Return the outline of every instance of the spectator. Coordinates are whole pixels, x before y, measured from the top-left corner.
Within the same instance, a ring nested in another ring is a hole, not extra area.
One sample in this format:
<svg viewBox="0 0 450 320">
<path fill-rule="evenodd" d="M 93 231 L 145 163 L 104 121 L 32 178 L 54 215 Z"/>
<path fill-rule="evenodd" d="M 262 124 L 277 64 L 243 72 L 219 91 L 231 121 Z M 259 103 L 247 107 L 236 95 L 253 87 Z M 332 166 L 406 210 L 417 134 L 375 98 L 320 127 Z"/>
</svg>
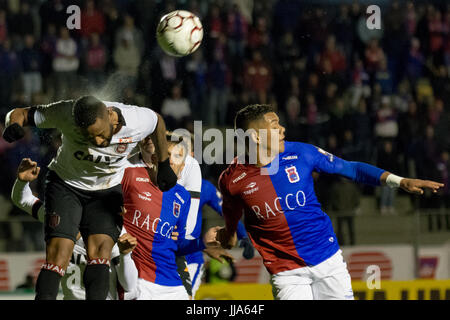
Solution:
<svg viewBox="0 0 450 320">
<path fill-rule="evenodd" d="M 302 128 L 300 120 L 300 116 L 301 106 L 299 99 L 296 95 L 292 94 L 287 100 L 285 108 L 286 112 L 286 123 L 284 124 L 286 129 L 285 133 L 286 137 L 285 136 L 286 140 L 291 141 L 301 141 L 303 137 L 302 134 Z"/>
<path fill-rule="evenodd" d="M 238 62 L 244 58 L 245 52 L 245 45 L 247 44 L 248 30 L 248 24 L 244 16 L 240 11 L 238 4 L 233 4 L 227 16 L 227 26 L 228 46 L 230 54 L 234 61 Z"/>
<path fill-rule="evenodd" d="M 413 1 L 409 1 L 406 6 L 406 20 L 405 18 L 406 29 L 405 27 L 408 37 L 408 38 L 412 38 L 416 33 L 417 25 L 417 15 L 415 6 Z"/>
<path fill-rule="evenodd" d="M 105 75 L 105 69 L 107 61 L 107 51 L 105 46 L 101 42 L 100 37 L 98 33 L 93 33 L 90 35 L 90 39 L 85 58 L 85 65 L 88 82 L 97 87 L 101 85 L 104 81 Z"/>
<path fill-rule="evenodd" d="M 188 74 L 188 85 L 189 99 L 190 103 L 193 107 L 194 115 L 196 119 L 201 119 L 205 113 L 206 109 L 207 92 L 208 76 L 208 65 L 204 58 L 203 51 L 200 47 L 187 59 L 189 59 L 186 64 L 186 70 Z M 226 124 L 224 120 L 222 124 Z"/>
<path fill-rule="evenodd" d="M 6 12 L 5 10 L 0 9 L 0 45 L 1 45 L 8 39 L 9 33 L 9 28 L 7 19 Z"/>
<path fill-rule="evenodd" d="M 383 59 L 380 63 L 379 69 L 375 74 L 375 81 L 381 86 L 382 94 L 387 95 L 391 95 L 393 92 L 394 87 L 393 78 L 391 73 L 388 67 L 386 59 Z"/>
<path fill-rule="evenodd" d="M 324 50 L 322 52 L 320 59 L 320 63 L 324 69 L 323 63 L 327 60 L 331 63 L 331 69 L 332 73 L 337 73 L 343 75 L 342 73 L 345 71 L 347 65 L 346 62 L 346 58 L 342 51 L 336 47 L 336 38 L 332 35 L 327 38 Z"/>
<path fill-rule="evenodd" d="M 43 34 L 42 38 L 40 42 L 40 49 L 42 56 L 42 66 L 41 71 L 43 78 L 47 79 L 52 72 L 53 69 L 52 66 L 53 59 L 56 51 L 56 43 L 58 39 L 56 27 L 54 24 L 49 24 L 47 30 Z"/>
<path fill-rule="evenodd" d="M 212 126 L 217 124 L 221 125 L 225 124 L 228 108 L 229 82 L 229 69 L 225 61 L 221 51 L 215 51 L 214 56 L 214 60 L 209 69 L 208 83 L 209 85 L 209 102 L 207 107 L 208 111 L 204 114 L 208 115 L 208 124 Z"/>
<path fill-rule="evenodd" d="M 0 114 L 5 115 L 9 110 L 13 92 L 20 70 L 20 62 L 19 57 L 15 50 L 11 47 L 11 43 L 9 39 L 6 39 L 0 47 L 0 110 Z"/>
<path fill-rule="evenodd" d="M 271 87 L 272 81 L 272 71 L 270 65 L 264 60 L 260 51 L 256 50 L 252 54 L 252 59 L 244 68 L 244 80 L 245 88 L 250 91 L 251 99 L 256 102 L 261 103 L 267 103 L 268 92 Z"/>
<path fill-rule="evenodd" d="M 445 26 L 442 20 L 442 15 L 440 10 L 435 10 L 433 14 L 430 17 L 428 22 L 429 38 L 429 49 L 432 54 L 436 54 L 443 47 L 444 41 L 444 34 L 450 30 L 444 30 L 449 26 Z"/>
<path fill-rule="evenodd" d="M 52 65 L 55 77 L 55 100 L 58 100 L 70 98 L 73 91 L 77 86 L 77 73 L 80 63 L 78 56 L 78 46 L 74 39 L 70 36 L 69 30 L 65 27 L 60 27 L 60 37 L 57 39 L 55 47 L 55 54 Z"/>
<path fill-rule="evenodd" d="M 135 87 L 138 74 L 138 70 L 141 63 L 141 55 L 139 49 L 133 40 L 131 33 L 123 33 L 123 37 L 118 39 L 118 43 L 114 50 L 113 55 L 114 62 L 116 66 L 116 70 L 121 79 L 127 83 L 127 86 Z"/>
<path fill-rule="evenodd" d="M 359 186 L 344 178 L 339 178 L 339 180 L 334 181 L 331 186 L 330 195 L 331 193 L 330 205 L 332 211 L 337 218 L 337 227 L 336 234 L 338 241 L 341 245 L 355 245 L 355 241 L 354 218 L 356 211 L 360 204 L 360 193 Z M 347 225 L 348 235 L 348 243 L 343 231 L 345 223 Z"/>
<path fill-rule="evenodd" d="M 398 155 L 394 149 L 393 144 L 391 140 L 385 140 L 382 144 L 382 146 L 378 153 L 377 160 L 377 166 L 386 170 L 390 172 L 400 172 L 400 168 L 399 164 Z M 380 211 L 382 215 L 388 214 L 392 215 L 396 214 L 395 205 L 395 200 L 397 189 L 386 186 L 382 186 L 380 189 Z"/>
<path fill-rule="evenodd" d="M 91 35 L 95 33 L 101 35 L 105 32 L 105 22 L 104 15 L 101 11 L 96 8 L 94 0 L 87 0 L 84 9 L 81 13 L 81 27 L 80 32 L 81 36 L 87 40 Z"/>
<path fill-rule="evenodd" d="M 135 26 L 135 21 L 133 17 L 129 14 L 125 14 L 122 26 L 117 30 L 115 38 L 115 44 L 116 48 L 122 44 L 124 39 L 130 42 L 130 46 L 137 49 L 141 58 L 144 53 L 145 46 L 142 31 Z"/>
<path fill-rule="evenodd" d="M 13 16 L 12 23 L 14 26 L 14 34 L 15 34 L 23 39 L 26 35 L 36 35 L 37 33 L 35 22 L 34 18 L 30 10 L 30 3 L 26 0 L 22 0 L 20 4 L 20 11 Z"/>
<path fill-rule="evenodd" d="M 425 61 L 424 57 L 420 50 L 420 41 L 416 38 L 411 39 L 411 43 L 406 63 L 406 75 L 414 88 L 417 81 L 423 74 L 423 69 Z"/>
<path fill-rule="evenodd" d="M 191 116 L 191 109 L 188 100 L 182 96 L 182 87 L 180 83 L 175 83 L 172 88 L 171 92 L 171 96 L 165 99 L 162 106 L 161 113 L 165 119 L 168 130 L 174 130 L 178 128 L 183 127 L 183 123 L 187 118 Z"/>
<path fill-rule="evenodd" d="M 379 69 L 381 62 L 382 61 L 386 59 L 386 58 L 385 54 L 383 50 L 379 45 L 379 41 L 376 39 L 372 39 L 369 43 L 365 51 L 365 63 L 367 72 L 371 75 L 372 75 Z"/>
<path fill-rule="evenodd" d="M 257 49 L 262 51 L 265 56 L 269 56 L 271 51 L 270 48 L 271 43 L 271 39 L 268 30 L 268 24 L 267 20 L 265 16 L 261 16 L 256 19 L 256 25 L 250 29 L 248 40 L 248 47 L 251 51 Z"/>
<path fill-rule="evenodd" d="M 66 8 L 64 5 L 63 0 L 46 0 L 41 6 L 39 10 L 39 14 L 41 23 L 41 30 L 48 30 L 48 25 L 53 24 L 58 30 L 62 27 L 66 26 L 67 17 Z"/>
<path fill-rule="evenodd" d="M 355 139 L 355 143 L 361 147 L 361 152 L 359 156 L 360 161 L 365 162 L 370 162 L 371 157 L 372 133 L 372 121 L 368 113 L 367 107 L 367 103 L 365 99 L 361 98 L 358 104 L 356 112 L 353 113 L 352 118 L 352 125 L 354 132 Z"/>
<path fill-rule="evenodd" d="M 392 139 L 397 137 L 398 131 L 397 114 L 395 110 L 392 106 L 392 104 L 390 96 L 383 96 L 381 103 L 381 108 L 376 111 L 375 133 L 378 138 L 390 138 Z"/>
<path fill-rule="evenodd" d="M 30 104 L 32 95 L 38 92 L 42 92 L 42 78 L 41 73 L 42 59 L 41 52 L 36 49 L 34 35 L 29 34 L 24 37 L 25 48 L 21 52 L 20 56 L 22 65 L 22 73 L 25 101 Z"/>
</svg>

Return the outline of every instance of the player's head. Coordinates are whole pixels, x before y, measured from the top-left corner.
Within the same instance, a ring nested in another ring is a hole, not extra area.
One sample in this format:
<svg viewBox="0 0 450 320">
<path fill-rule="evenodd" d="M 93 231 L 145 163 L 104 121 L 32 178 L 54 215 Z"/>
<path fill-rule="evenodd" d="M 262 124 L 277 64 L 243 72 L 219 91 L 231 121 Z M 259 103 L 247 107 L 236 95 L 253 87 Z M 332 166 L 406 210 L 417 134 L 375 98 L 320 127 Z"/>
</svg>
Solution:
<svg viewBox="0 0 450 320">
<path fill-rule="evenodd" d="M 183 136 L 178 135 L 171 132 L 167 133 L 168 150 L 170 165 L 175 174 L 178 176 L 184 167 L 186 157 L 188 154 L 188 150 L 189 146 Z"/>
<path fill-rule="evenodd" d="M 92 96 L 84 96 L 75 101 L 73 108 L 73 114 L 75 123 L 81 130 L 90 143 L 98 147 L 109 147 L 113 134 L 113 129 L 114 127 L 110 120 L 110 113 L 103 102 Z"/>
<path fill-rule="evenodd" d="M 285 129 L 279 122 L 279 118 L 274 107 L 266 104 L 253 104 L 245 107 L 237 112 L 234 123 L 236 134 L 241 141 L 245 141 L 245 137 L 248 135 L 256 145 L 264 148 L 269 151 L 284 152 L 284 135 Z M 247 151 L 250 151 L 247 144 Z"/>
</svg>

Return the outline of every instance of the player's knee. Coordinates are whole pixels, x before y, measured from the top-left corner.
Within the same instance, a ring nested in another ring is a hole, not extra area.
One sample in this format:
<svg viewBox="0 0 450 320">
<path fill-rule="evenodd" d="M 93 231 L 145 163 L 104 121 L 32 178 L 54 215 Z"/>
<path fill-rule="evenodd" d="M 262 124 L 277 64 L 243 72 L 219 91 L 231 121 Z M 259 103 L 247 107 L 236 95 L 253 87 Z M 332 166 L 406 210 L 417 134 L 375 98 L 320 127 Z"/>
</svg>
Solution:
<svg viewBox="0 0 450 320">
<path fill-rule="evenodd" d="M 89 259 L 95 259 L 99 258 L 106 259 L 111 259 L 111 252 L 114 245 L 112 238 L 106 235 L 94 235 L 89 237 L 88 242 L 88 246 L 87 251 Z"/>
<path fill-rule="evenodd" d="M 72 240 L 68 239 L 60 238 L 53 238 L 47 243 L 46 256 L 46 262 L 63 267 L 64 269 L 67 268 L 71 255 L 73 251 L 74 244 Z"/>
</svg>

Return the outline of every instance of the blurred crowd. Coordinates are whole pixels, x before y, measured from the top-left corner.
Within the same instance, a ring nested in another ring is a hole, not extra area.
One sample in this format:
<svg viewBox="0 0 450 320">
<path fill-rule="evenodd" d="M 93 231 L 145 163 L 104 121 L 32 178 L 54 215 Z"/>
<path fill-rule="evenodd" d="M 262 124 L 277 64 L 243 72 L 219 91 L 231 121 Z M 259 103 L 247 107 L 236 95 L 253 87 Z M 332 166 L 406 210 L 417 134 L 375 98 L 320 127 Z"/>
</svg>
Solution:
<svg viewBox="0 0 450 320">
<path fill-rule="evenodd" d="M 345 159 L 371 163 L 404 176 L 437 180 L 447 184 L 439 195 L 426 195 L 414 205 L 424 208 L 450 208 L 449 174 L 450 170 L 450 5 L 443 1 L 385 1 L 381 9 L 382 28 L 373 30 L 366 28 L 366 6 L 358 2 L 312 1 L 277 0 L 248 0 L 236 1 L 214 0 L 155 1 L 145 0 L 0 0 L 0 130 L 5 115 L 13 107 L 28 106 L 77 97 L 84 94 L 94 94 L 103 99 L 150 107 L 163 115 L 170 130 L 183 127 L 193 131 L 193 120 L 202 120 L 205 127 L 232 127 L 235 112 L 243 106 L 253 103 L 268 103 L 276 106 L 286 130 L 286 139 L 303 141 L 317 145 Z M 186 9 L 199 16 L 204 26 L 204 42 L 194 54 L 183 58 L 173 58 L 163 53 L 156 43 L 155 30 L 161 15 L 176 9 Z M 60 142 L 56 131 L 30 130 L 22 141 L 11 145 L 0 139 L 0 174 L 6 183 L 1 183 L 0 192 L 8 198 L 19 160 L 30 156 L 44 167 L 55 154 Z M 320 190 L 337 180 L 331 177 L 321 177 L 318 182 L 318 190 L 325 207 L 338 211 L 349 203 Z M 395 213 L 395 191 L 384 187 L 379 194 L 379 207 L 383 214 Z M 68 30 L 67 23 L 72 13 L 65 12 L 69 4 L 81 7 L 81 29 Z M 216 181 L 223 166 L 203 167 L 206 178 Z M 42 178 L 35 188 L 42 193 Z"/>
</svg>

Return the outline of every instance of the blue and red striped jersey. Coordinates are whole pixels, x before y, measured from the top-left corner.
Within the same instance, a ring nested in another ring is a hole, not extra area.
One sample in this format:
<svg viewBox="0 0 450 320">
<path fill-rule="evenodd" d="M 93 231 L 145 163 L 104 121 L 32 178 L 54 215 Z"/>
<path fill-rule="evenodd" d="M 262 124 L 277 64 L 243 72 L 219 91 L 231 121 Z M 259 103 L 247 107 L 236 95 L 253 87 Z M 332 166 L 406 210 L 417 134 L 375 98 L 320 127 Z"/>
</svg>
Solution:
<svg viewBox="0 0 450 320">
<path fill-rule="evenodd" d="M 125 231 L 137 238 L 138 244 L 131 254 L 138 270 L 139 278 L 162 285 L 171 286 L 182 285 L 175 261 L 175 255 L 180 254 L 187 254 L 188 252 L 180 252 L 188 242 L 185 238 L 187 217 L 191 199 L 189 192 L 184 187 L 177 185 L 168 191 L 164 193 L 151 183 L 146 167 L 130 167 L 125 170 L 122 182 L 124 201 L 126 212 L 123 217 Z M 176 242 L 170 238 L 176 226 L 180 239 Z M 189 252 L 204 249 L 202 245 Z"/>
<path fill-rule="evenodd" d="M 240 163 L 236 160 L 224 171 L 219 179 L 219 187 L 223 196 L 223 204 L 222 208 L 227 229 L 234 232 L 240 219 L 243 214 L 245 227 L 254 246 L 262 256 L 265 267 L 272 274 L 305 266 L 316 265 L 330 257 L 340 249 L 330 219 L 327 214 L 323 212 L 315 194 L 312 171 L 342 175 L 355 181 L 375 185 L 380 184 L 380 176 L 384 171 L 367 164 L 355 162 L 348 162 L 311 145 L 298 142 L 285 142 L 285 151 L 277 155 L 278 165 L 278 171 L 268 174 L 267 166 L 262 168 L 245 163 Z"/>
</svg>

